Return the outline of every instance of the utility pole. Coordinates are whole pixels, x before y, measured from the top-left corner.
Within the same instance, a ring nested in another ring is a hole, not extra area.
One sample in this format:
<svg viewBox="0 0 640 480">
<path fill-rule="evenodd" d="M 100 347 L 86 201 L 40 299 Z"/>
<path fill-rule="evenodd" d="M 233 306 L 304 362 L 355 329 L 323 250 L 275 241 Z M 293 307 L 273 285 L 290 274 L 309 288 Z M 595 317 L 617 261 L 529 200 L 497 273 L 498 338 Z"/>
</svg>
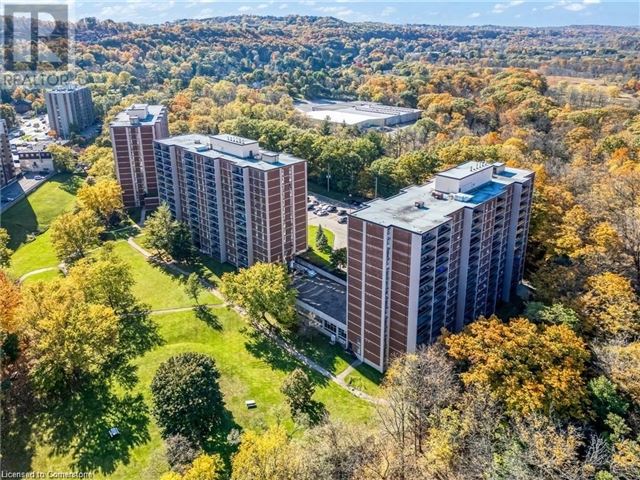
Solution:
<svg viewBox="0 0 640 480">
<path fill-rule="evenodd" d="M 376 174 L 375 179 L 374 195 L 374 199 L 378 197 L 378 177 Z"/>
<path fill-rule="evenodd" d="M 327 192 L 331 191 L 330 190 L 330 182 L 331 176 L 330 171 L 328 168 L 326 176 L 327 184 Z"/>
</svg>

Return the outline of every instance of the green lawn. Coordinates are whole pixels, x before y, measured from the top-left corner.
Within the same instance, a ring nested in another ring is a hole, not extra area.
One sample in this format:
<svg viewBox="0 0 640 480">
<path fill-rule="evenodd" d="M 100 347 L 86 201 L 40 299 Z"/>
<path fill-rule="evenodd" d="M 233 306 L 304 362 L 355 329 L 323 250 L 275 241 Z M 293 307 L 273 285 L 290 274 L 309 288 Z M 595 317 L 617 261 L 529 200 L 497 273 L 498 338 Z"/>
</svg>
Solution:
<svg viewBox="0 0 640 480">
<path fill-rule="evenodd" d="M 308 228 L 308 244 L 311 249 L 302 256 L 317 265 L 330 268 L 330 254 L 320 251 L 316 244 L 316 235 L 318 230 L 318 226 L 309 225 Z M 323 231 L 325 234 L 329 246 L 333 248 L 334 242 L 334 233 L 325 227 L 323 227 Z"/>
<path fill-rule="evenodd" d="M 193 300 L 185 293 L 182 282 L 183 278 L 168 271 L 159 266 L 155 266 L 150 263 L 123 239 L 115 243 L 115 252 L 131 265 L 135 283 L 134 292 L 139 299 L 145 303 L 150 305 L 152 309 L 180 308 L 194 305 Z M 203 292 L 199 300 L 200 303 L 221 303 L 222 301 L 210 292 Z"/>
<path fill-rule="evenodd" d="M 349 374 L 345 377 L 345 382 L 350 385 L 364 392 L 374 396 L 380 396 L 381 392 L 380 387 L 383 377 L 381 373 L 366 364 L 362 364 L 354 368 L 354 371 Z"/>
<path fill-rule="evenodd" d="M 57 266 L 59 262 L 55 254 L 51 241 L 49 229 L 46 232 L 38 236 L 31 242 L 21 245 L 14 253 L 11 258 L 11 262 L 10 273 L 17 278 L 29 272 L 42 268 Z"/>
<path fill-rule="evenodd" d="M 82 180 L 80 177 L 69 174 L 60 174 L 53 177 L 24 199 L 2 214 L 1 226 L 7 229 L 11 237 L 10 248 L 15 250 L 26 241 L 27 235 L 33 232 L 46 230 L 54 218 L 72 207 L 75 201 L 75 193 Z"/>
<path fill-rule="evenodd" d="M 160 363 L 173 355 L 184 352 L 198 352 L 212 355 L 221 373 L 220 385 L 224 396 L 225 406 L 229 413 L 224 426 L 225 431 L 231 428 L 246 429 L 258 429 L 277 421 L 283 421 L 288 428 L 293 427 L 286 404 L 279 388 L 286 374 L 299 365 L 297 361 L 278 348 L 270 341 L 251 333 L 244 320 L 233 311 L 221 307 L 212 309 L 220 326 L 215 328 L 197 319 L 192 312 L 177 313 L 154 316 L 160 327 L 160 331 L 165 343 L 137 360 L 139 382 L 129 393 L 141 393 L 150 406 L 150 383 Z M 334 418 L 348 422 L 365 423 L 374 416 L 373 406 L 351 395 L 339 387 L 316 374 L 309 372 L 318 385 L 314 399 L 324 404 L 330 415 Z M 153 478 L 156 473 L 157 455 L 162 446 L 160 434 L 152 419 L 148 427 L 149 440 L 132 448 L 127 454 L 127 462 L 116 462 L 114 472 L 107 476 L 98 475 L 97 478 L 123 479 L 140 479 Z M 64 471 L 69 469 L 70 457 L 53 454 L 53 448 L 38 444 L 30 467 L 34 470 Z M 243 402 L 250 398 L 257 402 L 258 409 L 247 410 Z M 127 431 L 127 425 L 118 425 L 122 431 Z"/>
</svg>

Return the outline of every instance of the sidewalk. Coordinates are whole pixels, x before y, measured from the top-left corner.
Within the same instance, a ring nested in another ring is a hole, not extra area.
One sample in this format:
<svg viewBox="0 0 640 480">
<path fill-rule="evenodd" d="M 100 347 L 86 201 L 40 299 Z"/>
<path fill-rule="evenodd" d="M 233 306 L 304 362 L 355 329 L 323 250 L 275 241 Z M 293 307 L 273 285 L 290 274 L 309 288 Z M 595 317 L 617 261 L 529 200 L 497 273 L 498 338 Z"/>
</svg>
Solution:
<svg viewBox="0 0 640 480">
<path fill-rule="evenodd" d="M 345 382 L 344 378 L 352 371 L 354 366 L 357 366 L 355 362 L 337 376 L 300 352 L 280 337 L 264 329 L 260 329 L 262 333 L 269 337 L 273 341 L 302 363 L 312 369 L 329 379 L 353 395 L 363 400 L 373 404 L 384 404 L 385 400 L 374 397 L 352 387 Z M 136 243 L 133 237 L 129 237 L 127 241 L 131 246 L 147 258 L 153 255 L 141 246 Z M 165 263 L 166 267 L 184 275 L 189 275 L 189 273 L 173 263 Z M 203 279 L 203 281 L 211 292 L 220 298 L 223 298 L 222 293 L 209 282 Z M 217 306 L 227 306 L 234 309 L 240 314 L 244 316 L 244 312 L 239 308 L 225 303 Z"/>
</svg>

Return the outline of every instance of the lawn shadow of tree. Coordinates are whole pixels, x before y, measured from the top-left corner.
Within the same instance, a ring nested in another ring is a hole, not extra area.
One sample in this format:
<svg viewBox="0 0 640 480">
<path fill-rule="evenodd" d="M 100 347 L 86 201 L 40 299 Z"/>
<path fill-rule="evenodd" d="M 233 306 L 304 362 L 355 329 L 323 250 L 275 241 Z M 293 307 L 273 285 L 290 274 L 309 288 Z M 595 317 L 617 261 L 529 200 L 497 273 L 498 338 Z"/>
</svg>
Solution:
<svg viewBox="0 0 640 480">
<path fill-rule="evenodd" d="M 112 473 L 120 462 L 126 464 L 130 461 L 130 452 L 133 447 L 147 442 L 151 438 L 148 431 L 149 419 L 148 409 L 141 394 L 133 395 L 127 393 L 120 397 L 113 394 L 108 383 L 95 382 L 76 393 L 60 396 L 46 402 L 47 408 L 38 418 L 38 427 L 47 443 L 51 445 L 54 454 L 72 456 L 72 467 L 81 471 L 98 471 L 104 474 Z M 113 438 L 109 437 L 109 429 L 116 427 L 121 434 Z"/>
<path fill-rule="evenodd" d="M 34 422 L 39 407 L 32 390 L 27 374 L 27 370 L 25 362 L 19 362 L 16 378 L 3 380 L 1 385 L 3 398 L 0 404 L 2 419 L 2 427 L 0 431 L 0 444 L 1 472 L 31 472 L 31 463 L 34 453 L 34 448 L 31 440 Z"/>
<path fill-rule="evenodd" d="M 301 411 L 294 414 L 293 416 L 296 421 L 301 424 L 310 427 L 316 426 L 326 422 L 329 417 L 329 413 L 324 404 L 315 400 L 311 400 Z"/>
<path fill-rule="evenodd" d="M 219 424 L 210 438 L 203 442 L 201 446 L 206 453 L 216 453 L 220 455 L 229 469 L 231 464 L 231 460 L 239 445 L 228 442 L 228 436 L 233 431 L 242 432 L 242 427 L 237 424 L 233 416 L 232 412 L 223 405 Z"/>
<path fill-rule="evenodd" d="M 322 386 L 326 385 L 329 380 L 328 378 L 304 364 L 283 348 L 277 344 L 274 340 L 259 330 L 255 329 L 247 329 L 245 333 L 247 340 L 245 343 L 246 350 L 255 357 L 264 361 L 269 364 L 272 368 L 289 373 L 295 369 L 300 367 L 305 370 L 314 384 Z"/>
<path fill-rule="evenodd" d="M 210 307 L 206 305 L 197 305 L 194 310 L 196 318 L 202 321 L 215 330 L 220 331 L 222 330 L 222 324 L 218 317 Z"/>
<path fill-rule="evenodd" d="M 73 195 L 76 195 L 79 189 L 85 182 L 85 178 L 78 175 L 71 175 L 68 177 L 64 177 L 57 179 L 55 176 L 51 181 L 60 183 L 59 188 L 64 191 Z"/>
</svg>

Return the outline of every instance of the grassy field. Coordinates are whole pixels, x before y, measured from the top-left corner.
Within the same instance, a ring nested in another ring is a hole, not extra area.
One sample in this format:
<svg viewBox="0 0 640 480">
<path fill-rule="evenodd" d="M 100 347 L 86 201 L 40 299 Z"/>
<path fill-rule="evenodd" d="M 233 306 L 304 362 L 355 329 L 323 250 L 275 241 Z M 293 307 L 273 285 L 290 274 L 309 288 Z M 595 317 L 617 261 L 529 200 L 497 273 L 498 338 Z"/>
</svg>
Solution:
<svg viewBox="0 0 640 480">
<path fill-rule="evenodd" d="M 115 252 L 131 265 L 135 283 L 134 292 L 141 301 L 150 305 L 152 309 L 180 308 L 194 305 L 193 300 L 185 293 L 182 282 L 183 278 L 168 271 L 159 266 L 155 266 L 150 263 L 137 251 L 123 239 L 115 243 Z M 209 292 L 204 292 L 199 299 L 199 303 L 206 304 L 221 303 L 221 300 Z"/>
<path fill-rule="evenodd" d="M 276 421 L 282 421 L 290 428 L 294 427 L 279 387 L 287 373 L 299 366 L 298 362 L 272 343 L 248 329 L 245 321 L 234 312 L 222 307 L 212 308 L 218 325 L 207 324 L 197 319 L 192 312 L 175 313 L 153 316 L 159 326 L 164 344 L 137 360 L 138 382 L 130 393 L 143 395 L 145 403 L 150 406 L 150 384 L 159 364 L 173 355 L 184 352 L 199 352 L 212 356 L 221 374 L 220 383 L 227 413 L 221 432 L 223 439 L 231 429 L 260 429 Z M 144 437 L 147 440 L 134 446 L 114 462 L 102 464 L 105 473 L 96 477 L 115 479 L 150 479 L 157 475 L 158 453 L 163 448 L 160 433 L 154 422 L 150 417 Z M 365 423 L 374 416 L 373 406 L 351 395 L 333 383 L 312 372 L 308 372 L 315 381 L 317 389 L 314 399 L 323 404 L 332 417 L 348 422 Z M 31 465 L 32 470 L 45 470 L 64 471 L 71 468 L 72 460 L 69 455 L 54 454 L 55 447 L 38 444 Z M 243 402 L 248 399 L 256 400 L 258 409 L 247 410 Z M 133 426 L 119 424 L 120 431 L 127 432 L 133 430 Z M 217 450 L 224 454 L 229 454 L 226 446 L 222 446 Z"/>
<path fill-rule="evenodd" d="M 330 267 L 330 254 L 320 251 L 316 244 L 316 235 L 318 230 L 318 226 L 309 225 L 308 228 L 308 244 L 311 250 L 305 253 L 304 257 L 308 259 L 311 262 L 320 266 Z M 325 234 L 329 246 L 333 248 L 334 242 L 334 233 L 330 230 L 324 227 L 323 226 L 323 231 Z"/>
<path fill-rule="evenodd" d="M 75 202 L 75 193 L 82 180 L 80 177 L 69 174 L 60 174 L 53 177 L 41 186 L 37 190 L 2 214 L 1 226 L 7 229 L 11 237 L 10 248 L 15 250 L 25 243 L 28 234 L 47 229 L 53 219 L 65 211 L 70 210 Z"/>
<path fill-rule="evenodd" d="M 284 377 L 295 368 L 304 367 L 316 385 L 315 400 L 321 403 L 332 418 L 355 423 L 366 423 L 375 416 L 373 405 L 357 398 L 327 379 L 301 365 L 295 358 L 247 325 L 246 321 L 210 292 L 205 292 L 198 301 L 214 305 L 206 321 L 199 319 L 193 311 L 155 313 L 152 317 L 157 324 L 162 338 L 162 344 L 136 360 L 137 381 L 126 388 L 117 386 L 97 397 L 84 392 L 46 427 L 41 427 L 26 413 L 21 419 L 21 429 L 14 435 L 9 464 L 21 466 L 20 470 L 43 471 L 97 471 L 95 478 L 157 480 L 165 467 L 162 457 L 163 446 L 159 431 L 147 407 L 151 407 L 150 384 L 159 364 L 173 355 L 184 352 L 201 352 L 213 357 L 221 373 L 220 384 L 224 397 L 226 412 L 218 436 L 224 440 L 231 429 L 262 429 L 275 422 L 282 422 L 293 431 L 294 425 L 283 397 L 279 390 Z M 183 292 L 183 278 L 149 262 L 123 238 L 115 242 L 115 251 L 130 265 L 136 282 L 134 294 L 154 310 L 190 307 L 195 303 Z M 45 229 L 55 216 L 72 207 L 74 203 L 72 189 L 65 190 L 64 183 L 74 184 L 70 177 L 63 181 L 58 177 L 51 185 L 46 185 L 27 199 L 29 207 L 21 206 L 22 212 L 32 211 L 35 219 L 30 223 L 20 220 L 19 212 L 10 217 L 12 232 L 30 232 L 34 229 Z M 22 244 L 13 255 L 11 272 L 17 276 L 42 268 L 55 267 L 57 263 L 47 231 L 31 242 Z M 324 337 L 312 333 L 299 338 L 291 337 L 298 348 L 337 375 L 352 361 L 339 346 L 330 346 Z M 231 266 L 218 263 L 204 257 L 199 272 L 214 282 L 226 271 L 232 270 Z M 26 282 L 52 279 L 58 275 L 57 270 L 48 270 L 26 278 Z M 117 426 L 123 434 L 116 441 L 109 440 L 105 432 L 112 426 Z M 230 446 L 223 441 L 211 448 L 229 458 Z M 248 399 L 256 400 L 259 408 L 248 411 L 243 403 Z M 42 191 L 52 196 L 53 200 L 37 194 Z M 333 234 L 327 230 L 328 241 L 333 244 Z M 362 387 L 375 393 L 374 385 Z M 350 375 L 356 377 L 361 373 L 355 372 Z"/>
</svg>

